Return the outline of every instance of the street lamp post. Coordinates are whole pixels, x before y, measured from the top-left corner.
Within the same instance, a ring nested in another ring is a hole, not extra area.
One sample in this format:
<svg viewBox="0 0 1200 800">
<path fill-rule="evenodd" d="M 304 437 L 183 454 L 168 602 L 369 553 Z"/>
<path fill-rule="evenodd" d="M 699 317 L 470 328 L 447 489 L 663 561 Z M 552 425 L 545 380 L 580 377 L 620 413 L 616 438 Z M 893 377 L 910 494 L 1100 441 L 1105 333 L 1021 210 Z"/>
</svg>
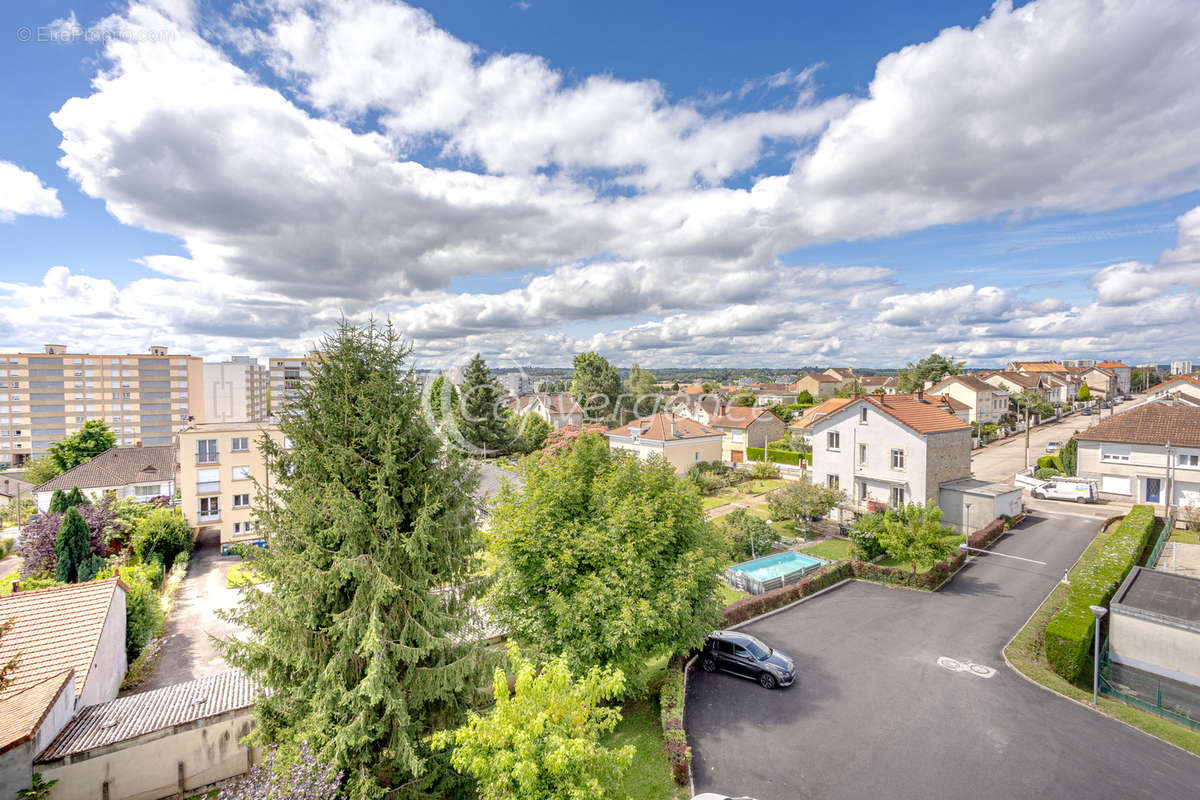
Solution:
<svg viewBox="0 0 1200 800">
<path fill-rule="evenodd" d="M 964 522 L 964 545 L 969 548 L 970 523 L 972 503 L 965 503 L 966 514 L 966 518 Z"/>
<path fill-rule="evenodd" d="M 1101 626 L 1101 620 L 1108 610 L 1102 606 L 1096 605 L 1091 605 L 1090 609 L 1095 618 L 1094 672 L 1093 681 L 1093 706 L 1098 706 L 1098 700 L 1099 664 L 1100 650 Z"/>
</svg>

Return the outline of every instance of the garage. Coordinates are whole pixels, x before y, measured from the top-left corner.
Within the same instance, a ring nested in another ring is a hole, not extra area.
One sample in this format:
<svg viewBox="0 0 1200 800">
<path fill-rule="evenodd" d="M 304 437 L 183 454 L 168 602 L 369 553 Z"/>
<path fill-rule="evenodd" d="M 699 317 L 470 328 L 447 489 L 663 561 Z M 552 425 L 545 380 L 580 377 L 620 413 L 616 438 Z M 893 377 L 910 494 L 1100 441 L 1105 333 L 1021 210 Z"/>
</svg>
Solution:
<svg viewBox="0 0 1200 800">
<path fill-rule="evenodd" d="M 1131 495 L 1131 480 L 1129 477 L 1109 475 L 1103 475 L 1101 479 L 1100 491 L 1109 494 Z"/>
<path fill-rule="evenodd" d="M 1175 492 L 1174 505 L 1181 507 L 1185 507 L 1200 508 L 1200 483 L 1195 483 L 1175 482 Z"/>
<path fill-rule="evenodd" d="M 968 478 L 942 483 L 939 488 L 939 505 L 943 513 L 943 522 L 964 531 L 978 530 L 1000 516 L 1015 517 L 1023 511 L 1021 487 L 998 483 L 989 483 L 975 478 Z"/>
</svg>

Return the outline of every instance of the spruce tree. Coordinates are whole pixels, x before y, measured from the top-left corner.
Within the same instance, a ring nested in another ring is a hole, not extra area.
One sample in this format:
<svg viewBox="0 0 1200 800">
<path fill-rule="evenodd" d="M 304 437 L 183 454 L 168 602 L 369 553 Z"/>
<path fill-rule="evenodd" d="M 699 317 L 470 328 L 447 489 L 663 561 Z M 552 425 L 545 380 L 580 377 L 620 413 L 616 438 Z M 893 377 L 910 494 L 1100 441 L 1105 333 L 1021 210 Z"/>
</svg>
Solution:
<svg viewBox="0 0 1200 800">
<path fill-rule="evenodd" d="M 48 509 L 48 513 L 53 514 L 64 513 L 68 507 L 66 500 L 66 496 L 61 489 L 55 489 L 52 494 Z"/>
<path fill-rule="evenodd" d="M 256 704 L 255 741 L 294 746 L 305 740 L 317 759 L 345 770 L 344 792 L 350 798 L 453 797 L 458 776 L 449 768 L 445 754 L 429 752 L 431 732 L 460 724 L 479 684 L 482 651 L 468 627 L 480 541 L 475 526 L 477 476 L 457 452 L 443 447 L 422 418 L 420 390 L 408 365 L 409 348 L 390 325 L 356 327 L 344 322 L 322 342 L 308 382 L 280 421 L 288 446 L 266 437 L 261 444 L 270 478 L 270 495 L 261 496 L 255 512 L 270 548 L 255 553 L 254 568 L 264 583 L 241 588 L 246 602 L 227 616 L 247 628 L 250 636 L 221 643 L 228 660 L 272 690 Z"/>
<path fill-rule="evenodd" d="M 58 581 L 66 583 L 78 582 L 80 565 L 89 558 L 90 534 L 86 523 L 76 508 L 71 505 L 64 514 L 62 525 L 55 542 L 55 553 L 57 557 L 55 576 Z"/>
<path fill-rule="evenodd" d="M 460 402 L 454 406 L 454 426 L 461 439 L 455 443 L 483 456 L 496 455 L 507 450 L 512 443 L 512 429 L 505 417 L 503 406 L 504 393 L 480 355 L 476 354 L 469 363 L 464 373 L 464 379 L 459 390 Z"/>
<path fill-rule="evenodd" d="M 84 493 L 76 486 L 71 489 L 64 497 L 64 502 L 66 507 L 75 507 L 81 505 L 91 505 L 90 501 Z"/>
</svg>

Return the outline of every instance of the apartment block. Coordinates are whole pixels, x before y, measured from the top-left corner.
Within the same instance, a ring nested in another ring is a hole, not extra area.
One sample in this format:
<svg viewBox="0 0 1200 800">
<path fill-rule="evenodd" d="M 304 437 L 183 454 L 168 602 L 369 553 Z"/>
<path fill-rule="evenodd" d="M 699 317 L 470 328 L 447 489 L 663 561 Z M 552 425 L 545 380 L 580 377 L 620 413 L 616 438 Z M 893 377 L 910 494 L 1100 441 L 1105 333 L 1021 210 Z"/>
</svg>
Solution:
<svg viewBox="0 0 1200 800">
<path fill-rule="evenodd" d="M 259 541 L 261 537 L 252 518 L 252 509 L 259 491 L 269 491 L 270 482 L 260 444 L 268 436 L 285 447 L 287 443 L 277 425 L 269 423 L 234 423 L 214 422 L 192 425 L 179 432 L 179 471 L 176 481 L 184 517 L 195 532 L 215 528 L 219 530 L 222 549 L 233 543 Z"/>
<path fill-rule="evenodd" d="M 97 354 L 68 352 L 66 345 L 47 344 L 41 353 L 0 353 L 0 467 L 17 466 L 34 457 L 44 455 L 51 444 L 77 431 L 87 419 L 103 419 L 115 432 L 118 445 L 171 445 L 175 432 L 185 423 L 204 420 L 202 359 L 194 356 L 169 354 L 165 347 L 151 347 L 147 354 Z"/>
<path fill-rule="evenodd" d="M 297 357 L 283 356 L 273 356 L 269 358 L 269 413 L 273 415 L 280 413 L 310 377 L 310 366 L 320 356 L 315 350 L 306 355 Z"/>
<path fill-rule="evenodd" d="M 229 362 L 206 362 L 203 366 L 204 400 L 205 420 L 209 422 L 262 422 L 268 418 L 268 386 L 267 369 L 249 356 L 233 356 Z"/>
</svg>

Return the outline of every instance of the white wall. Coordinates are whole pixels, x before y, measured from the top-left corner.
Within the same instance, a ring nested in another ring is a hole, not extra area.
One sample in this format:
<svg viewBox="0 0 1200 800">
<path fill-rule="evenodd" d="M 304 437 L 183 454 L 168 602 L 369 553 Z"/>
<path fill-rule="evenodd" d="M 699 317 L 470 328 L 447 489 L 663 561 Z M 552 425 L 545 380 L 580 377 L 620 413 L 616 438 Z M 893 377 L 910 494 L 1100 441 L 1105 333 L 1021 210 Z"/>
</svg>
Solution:
<svg viewBox="0 0 1200 800">
<path fill-rule="evenodd" d="M 1109 653 L 1114 660 L 1200 686 L 1200 632 L 1185 629 L 1115 611 L 1109 618 Z"/>
<path fill-rule="evenodd" d="M 136 493 L 136 488 L 140 486 L 160 486 L 159 494 L 170 497 L 174 492 L 174 481 L 172 476 L 162 480 L 150 481 L 120 486 L 94 487 L 96 488 L 80 489 L 93 503 L 99 502 L 107 493 L 113 493 L 118 498 L 127 498 L 139 499 Z M 40 513 L 47 513 L 53 495 L 53 491 L 34 493 L 36 504 Z M 139 498 L 144 501 L 148 501 L 152 496 Z"/>
<path fill-rule="evenodd" d="M 125 645 L 126 621 L 126 592 L 118 587 L 114 593 L 90 670 L 78 700 L 77 708 L 108 702 L 115 698 L 119 687 L 127 669 Z M 81 680 L 83 676 L 77 676 L 75 680 Z"/>
<path fill-rule="evenodd" d="M 926 449 L 924 437 L 899 423 L 870 404 L 856 403 L 823 417 L 812 426 L 813 482 L 825 485 L 829 474 L 838 474 L 841 488 L 853 504 L 859 504 L 856 481 L 867 480 L 869 499 L 887 503 L 890 499 L 890 489 L 897 481 L 905 488 L 906 502 L 926 502 Z M 891 448 L 902 448 L 905 452 L 905 469 L 896 471 L 891 466 Z M 835 430 L 840 433 L 840 451 L 828 450 L 828 432 Z M 865 467 L 858 463 L 858 444 L 867 444 L 867 461 Z M 860 410 L 864 406 L 867 410 L 867 423 L 860 423 Z"/>
</svg>

